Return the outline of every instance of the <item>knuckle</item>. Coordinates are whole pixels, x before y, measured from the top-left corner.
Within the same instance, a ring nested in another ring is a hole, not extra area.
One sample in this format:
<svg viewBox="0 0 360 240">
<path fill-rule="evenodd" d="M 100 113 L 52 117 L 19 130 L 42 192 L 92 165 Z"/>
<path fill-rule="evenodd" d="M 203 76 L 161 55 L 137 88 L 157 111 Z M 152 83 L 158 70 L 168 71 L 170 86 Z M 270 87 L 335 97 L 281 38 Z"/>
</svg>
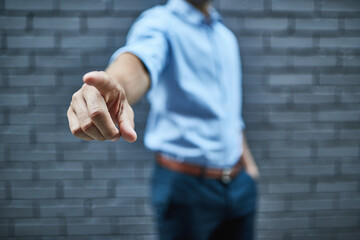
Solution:
<svg viewBox="0 0 360 240">
<path fill-rule="evenodd" d="M 72 97 L 72 101 L 76 101 L 78 97 L 78 93 L 77 92 L 73 94 Z"/>
<path fill-rule="evenodd" d="M 116 132 L 109 132 L 109 133 L 105 135 L 105 138 L 110 140 L 115 138 L 118 137 L 118 133 Z"/>
<path fill-rule="evenodd" d="M 99 108 L 95 108 L 91 110 L 90 113 L 90 118 L 93 120 L 98 120 L 104 117 L 105 112 L 101 109 Z"/>
<path fill-rule="evenodd" d="M 83 132 L 81 128 L 79 127 L 71 129 L 72 134 L 77 137 L 80 137 L 81 136 Z"/>
<path fill-rule="evenodd" d="M 92 128 L 94 127 L 94 124 L 90 121 L 85 121 L 87 122 L 83 122 L 81 125 L 81 127 L 82 131 L 87 132 Z"/>
</svg>

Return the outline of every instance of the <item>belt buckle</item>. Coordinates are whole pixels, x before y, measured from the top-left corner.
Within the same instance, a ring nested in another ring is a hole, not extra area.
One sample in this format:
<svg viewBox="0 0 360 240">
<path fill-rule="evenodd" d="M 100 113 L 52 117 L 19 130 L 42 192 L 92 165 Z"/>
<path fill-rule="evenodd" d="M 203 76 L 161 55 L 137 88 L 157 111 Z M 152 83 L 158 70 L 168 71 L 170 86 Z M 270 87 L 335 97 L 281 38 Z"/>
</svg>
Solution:
<svg viewBox="0 0 360 240">
<path fill-rule="evenodd" d="M 226 184 L 230 183 L 231 179 L 230 175 L 231 175 L 232 170 L 231 168 L 227 168 L 223 170 L 222 173 L 221 181 L 225 184 Z"/>
</svg>

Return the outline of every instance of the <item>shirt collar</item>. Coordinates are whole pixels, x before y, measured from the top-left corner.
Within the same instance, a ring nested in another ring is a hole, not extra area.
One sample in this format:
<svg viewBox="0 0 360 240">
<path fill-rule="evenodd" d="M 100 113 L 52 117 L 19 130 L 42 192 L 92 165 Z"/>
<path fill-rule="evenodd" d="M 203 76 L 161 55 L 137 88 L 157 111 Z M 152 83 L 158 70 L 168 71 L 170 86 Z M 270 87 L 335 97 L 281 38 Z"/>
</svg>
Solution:
<svg viewBox="0 0 360 240">
<path fill-rule="evenodd" d="M 216 10 L 213 6 L 210 6 L 210 18 L 206 19 L 205 15 L 199 10 L 185 0 L 168 0 L 167 7 L 169 9 L 175 13 L 176 14 L 180 16 L 185 20 L 195 24 L 199 24 L 203 23 L 212 24 L 217 21 L 221 21 L 221 16 Z"/>
</svg>

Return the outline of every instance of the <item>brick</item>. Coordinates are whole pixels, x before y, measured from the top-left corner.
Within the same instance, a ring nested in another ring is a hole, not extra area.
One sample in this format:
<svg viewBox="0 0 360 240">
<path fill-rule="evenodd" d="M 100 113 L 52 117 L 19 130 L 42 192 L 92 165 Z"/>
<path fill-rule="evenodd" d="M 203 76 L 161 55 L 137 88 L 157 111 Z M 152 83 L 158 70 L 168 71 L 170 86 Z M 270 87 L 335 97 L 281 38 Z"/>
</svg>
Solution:
<svg viewBox="0 0 360 240">
<path fill-rule="evenodd" d="M 0 199 L 5 199 L 6 195 L 5 191 L 6 191 L 5 183 L 4 182 L 0 182 Z"/>
<path fill-rule="evenodd" d="M 269 76 L 269 84 L 272 85 L 291 85 L 289 86 L 298 85 L 311 85 L 313 81 L 313 79 L 312 75 L 308 74 L 284 74 L 278 75 L 273 74 Z"/>
<path fill-rule="evenodd" d="M 111 234 L 112 228 L 112 223 L 109 218 L 82 218 L 80 219 L 76 218 L 72 218 L 74 219 L 69 219 L 67 227 L 68 233 L 70 235 L 107 235 Z"/>
<path fill-rule="evenodd" d="M 33 74 L 29 74 L 27 75 L 11 75 L 9 78 L 9 86 L 16 87 L 33 87 L 50 86 L 52 87 L 56 85 L 56 79 L 55 75 L 45 75 Z M 51 96 L 54 97 L 56 96 Z"/>
<path fill-rule="evenodd" d="M 229 0 L 225 1 L 220 1 L 220 6 L 218 7 L 222 10 L 241 11 L 263 11 L 264 9 L 264 1 L 262 0 L 247 1 L 245 0 Z"/>
<path fill-rule="evenodd" d="M 354 227 L 358 227 L 358 218 L 357 216 L 353 216 L 349 215 L 351 216 L 335 217 L 328 216 L 326 217 L 316 217 L 315 220 L 315 227 L 318 228 L 335 228 Z"/>
<path fill-rule="evenodd" d="M 274 229 L 276 230 L 269 229 L 271 230 L 264 229 L 260 227 L 256 227 L 258 228 L 256 232 L 256 239 L 261 240 L 275 240 L 282 239 L 284 234 L 282 231 L 283 230 Z"/>
<path fill-rule="evenodd" d="M 257 71 L 256 73 L 259 73 L 259 68 L 268 67 L 285 67 L 291 65 L 292 65 L 293 61 L 290 57 L 286 56 L 257 56 L 253 55 L 251 56 L 244 56 L 242 60 L 243 66 L 244 68 L 251 67 L 256 67 Z"/>
<path fill-rule="evenodd" d="M 132 235 L 136 234 L 140 231 L 144 232 L 146 234 L 150 234 L 154 233 L 154 228 L 153 226 L 149 224 L 145 225 L 137 224 L 132 225 L 120 226 L 119 227 L 119 232 L 126 234 Z"/>
<path fill-rule="evenodd" d="M 64 182 L 64 197 L 67 198 L 103 198 L 107 196 L 107 188 L 108 190 L 107 182 L 103 180 L 87 180 L 89 181 L 81 180 L 67 180 L 65 181 Z"/>
<path fill-rule="evenodd" d="M 342 85 L 340 86 L 349 85 L 357 85 L 359 84 L 360 74 L 321 74 L 320 76 L 319 83 L 322 85 Z"/>
<path fill-rule="evenodd" d="M 332 111 L 322 111 L 318 112 L 318 117 L 319 121 L 342 121 L 340 122 L 347 121 L 353 121 L 358 122 L 360 119 L 360 112 L 356 111 L 347 111 L 336 110 Z"/>
<path fill-rule="evenodd" d="M 53 1 L 51 0 L 32 0 L 31 2 L 26 0 L 15 0 L 17 1 L 9 0 L 5 0 L 5 9 L 10 10 L 52 10 L 54 5 Z"/>
<path fill-rule="evenodd" d="M 142 11 L 148 8 L 152 7 L 161 2 L 160 0 L 137 0 L 135 1 L 114 1 L 114 10 L 129 11 Z"/>
<path fill-rule="evenodd" d="M 78 151 L 65 151 L 64 154 L 64 159 L 67 159 L 67 161 L 94 161 L 99 160 L 103 161 L 108 159 L 108 152 L 106 151 L 82 151 L 76 150 Z"/>
<path fill-rule="evenodd" d="M 264 200 L 260 199 L 259 206 L 259 212 L 280 212 L 285 210 L 285 201 L 283 200 Z"/>
<path fill-rule="evenodd" d="M 349 165 L 345 163 L 343 165 L 342 163 L 341 169 L 341 173 L 345 175 L 349 175 L 353 174 L 357 175 L 360 174 L 360 165 Z"/>
<path fill-rule="evenodd" d="M 16 200 L 8 201 L 1 200 L 3 201 L 0 201 L 0 218 L 24 218 L 33 217 L 33 206 L 31 201 Z"/>
<path fill-rule="evenodd" d="M 262 104 L 265 102 L 269 104 L 277 104 L 286 103 L 287 99 L 287 96 L 283 94 L 247 94 L 249 95 L 244 95 L 244 103 L 247 104 Z"/>
<path fill-rule="evenodd" d="M 241 23 L 238 17 L 228 16 L 230 17 L 227 16 L 223 17 L 223 19 L 225 26 L 227 26 L 230 30 L 234 32 L 238 32 L 242 27 L 242 21 Z"/>
<path fill-rule="evenodd" d="M 8 16 L 0 16 L 0 28 L 4 30 L 13 30 L 22 29 L 26 29 L 26 17 Z"/>
<path fill-rule="evenodd" d="M 355 129 L 351 130 L 341 129 L 340 132 L 340 138 L 343 139 L 359 139 L 360 133 L 360 129 Z"/>
<path fill-rule="evenodd" d="M 335 166 L 327 166 L 322 164 L 321 166 L 320 164 L 316 166 L 303 166 L 295 167 L 292 169 L 292 173 L 297 176 L 327 176 L 325 175 L 331 176 L 335 175 Z"/>
<path fill-rule="evenodd" d="M 322 147 L 318 149 L 318 156 L 321 157 L 357 157 L 359 156 L 359 152 L 358 148 L 354 147 Z"/>
<path fill-rule="evenodd" d="M 280 216 L 276 218 L 263 218 L 258 220 L 258 228 L 263 229 L 286 229 L 307 228 L 309 224 L 309 222 L 308 218 L 302 217 L 294 218 L 296 217 L 291 218 L 287 217 L 280 217 Z"/>
<path fill-rule="evenodd" d="M 72 55 L 69 55 L 65 56 L 36 56 L 35 58 L 35 62 L 36 66 L 44 68 L 48 67 L 59 68 L 66 67 L 70 68 L 70 67 L 74 68 L 83 66 L 82 65 L 82 61 L 81 56 Z"/>
<path fill-rule="evenodd" d="M 360 56 L 354 55 L 344 55 L 346 56 L 342 57 L 343 65 L 347 67 L 356 67 L 360 65 Z"/>
<path fill-rule="evenodd" d="M 329 199 L 330 200 L 296 200 L 291 202 L 291 209 L 295 211 L 304 211 L 308 210 L 311 211 L 326 210 L 330 210 L 334 209 L 334 206 L 335 204 L 333 200 Z"/>
<path fill-rule="evenodd" d="M 355 232 L 351 232 L 344 230 L 346 231 L 340 232 L 338 232 L 336 239 L 336 240 L 351 239 L 360 239 L 360 233 L 359 231 Z"/>
<path fill-rule="evenodd" d="M 285 18 L 245 18 L 244 22 L 245 21 L 244 25 L 246 29 L 250 29 L 252 30 L 256 29 L 269 30 L 286 30 L 288 27 L 288 20 Z"/>
<path fill-rule="evenodd" d="M 54 48 L 55 44 L 55 41 L 53 36 L 23 36 L 19 37 L 19 36 L 14 37 L 10 35 L 7 39 L 7 47 L 10 49 L 14 48 L 15 49 L 36 49 L 41 48 L 41 49 L 45 48 L 46 49 L 51 48 L 49 49 Z"/>
<path fill-rule="evenodd" d="M 100 217 L 107 216 L 113 216 L 117 217 L 126 216 L 135 216 L 138 212 L 139 214 L 139 210 L 137 210 L 141 207 L 134 205 L 120 205 L 122 206 L 116 205 L 98 205 L 93 207 L 93 215 L 97 217 L 100 216 Z"/>
<path fill-rule="evenodd" d="M 316 191 L 319 192 L 356 192 L 357 190 L 357 182 L 347 182 L 343 181 L 343 182 L 338 181 L 335 181 L 331 182 L 318 182 L 316 185 Z"/>
<path fill-rule="evenodd" d="M 71 100 L 71 96 L 67 96 L 41 95 L 37 95 L 35 96 L 34 97 L 34 101 L 37 106 L 69 106 Z M 66 139 L 61 139 L 64 141 L 65 141 L 69 140 L 68 136 Z M 50 137 L 51 139 L 51 136 L 47 136 Z M 72 138 L 71 140 L 73 140 Z"/>
<path fill-rule="evenodd" d="M 356 199 L 352 199 L 342 200 L 338 201 L 340 202 L 340 209 L 353 210 L 360 210 L 360 198 Z"/>
<path fill-rule="evenodd" d="M 33 21 L 33 25 L 34 29 L 38 29 L 57 30 L 76 30 L 80 29 L 80 19 L 76 17 L 50 17 L 52 18 L 44 17 L 35 17 Z"/>
<path fill-rule="evenodd" d="M 145 197 L 149 196 L 150 192 L 149 188 L 147 187 L 127 187 L 120 186 L 116 187 L 116 196 L 119 197 Z"/>
<path fill-rule="evenodd" d="M 294 98 L 294 102 L 297 104 L 315 104 L 313 103 L 319 104 L 323 103 L 324 104 L 335 103 L 336 97 L 334 94 L 299 94 L 295 93 Z"/>
<path fill-rule="evenodd" d="M 94 53 L 92 56 L 91 54 L 87 60 L 87 66 L 91 67 L 92 68 L 99 69 L 97 68 L 104 69 L 107 67 L 107 66 L 109 62 L 109 56 L 111 56 L 111 54 L 98 54 Z"/>
<path fill-rule="evenodd" d="M 55 161 L 56 159 L 56 152 L 54 147 L 45 144 L 33 146 L 27 144 L 25 147 L 23 147 L 17 143 L 15 149 L 11 149 L 10 152 L 10 157 L 11 161 Z"/>
<path fill-rule="evenodd" d="M 21 113 L 17 114 L 14 113 L 10 114 L 10 120 L 12 123 L 13 124 L 20 124 L 20 125 L 24 124 L 28 124 L 32 125 L 37 124 L 46 124 L 50 125 L 55 123 L 56 122 L 56 118 L 55 114 L 50 113 L 44 114 L 46 113 Z"/>
<path fill-rule="evenodd" d="M 336 56 L 328 55 L 314 55 L 312 56 L 295 56 L 294 60 L 294 64 L 297 66 L 312 67 L 332 67 L 336 66 L 336 61 L 337 63 Z"/>
<path fill-rule="evenodd" d="M 5 165 L 3 167 L 1 163 L 0 165 L 0 180 L 31 180 L 32 178 L 32 168 L 31 164 L 27 163 L 23 163 L 21 164 L 17 164 Z"/>
<path fill-rule="evenodd" d="M 84 177 L 83 168 L 83 164 L 78 162 L 53 162 L 49 163 L 39 163 L 39 179 L 43 180 L 48 179 L 81 179 Z"/>
<path fill-rule="evenodd" d="M 319 32 L 317 31 L 328 30 L 326 31 L 332 30 L 334 31 L 339 30 L 339 22 L 337 18 L 305 18 L 307 19 L 301 18 L 297 18 L 295 21 L 295 26 L 296 30 L 309 30 Z"/>
<path fill-rule="evenodd" d="M 1 56 L 0 57 L 0 69 L 4 68 L 8 69 L 9 68 L 25 68 L 29 66 L 29 58 L 26 56 L 9 56 L 3 55 Z"/>
<path fill-rule="evenodd" d="M 348 49 L 352 48 L 356 49 L 360 48 L 360 37 L 320 37 L 320 41 L 319 44 L 320 48 L 341 48 Z"/>
<path fill-rule="evenodd" d="M 292 240 L 301 240 L 305 239 L 310 240 L 328 240 L 332 238 L 336 233 L 329 230 L 324 231 L 320 232 L 319 229 L 315 228 L 313 230 L 309 229 L 308 228 L 305 232 L 304 229 L 300 229 L 292 231 L 291 231 L 290 235 Z"/>
<path fill-rule="evenodd" d="M 303 183 L 270 183 L 269 186 L 269 193 L 306 193 L 310 191 L 310 187 L 309 183 L 305 183 L 305 182 Z"/>
<path fill-rule="evenodd" d="M 33 219 L 17 219 L 16 218 L 14 227 L 15 229 L 15 235 L 18 236 L 42 236 L 40 235 L 54 236 L 59 235 L 60 231 L 59 221 L 60 220 L 51 218 L 49 219 L 43 218 L 45 219 L 37 219 L 31 218 Z"/>
<path fill-rule="evenodd" d="M 134 21 L 136 19 L 129 17 L 90 17 L 86 19 L 87 27 L 91 30 L 97 29 L 106 30 L 112 30 L 125 31 L 127 32 L 130 27 L 130 26 Z"/>
<path fill-rule="evenodd" d="M 295 157 L 299 158 L 299 157 L 303 158 L 310 157 L 311 153 L 311 150 L 308 148 L 299 149 L 295 148 L 288 148 L 284 149 L 273 149 L 269 150 L 269 154 L 271 158 L 290 158 L 288 157 L 297 158 Z"/>
<path fill-rule="evenodd" d="M 124 178 L 126 179 L 131 178 L 142 177 L 143 175 L 144 174 L 139 174 L 139 171 L 136 171 L 132 169 L 123 169 L 122 167 L 118 167 L 111 166 L 104 168 L 105 167 L 100 167 L 92 168 L 92 177 L 95 179 L 99 179 L 106 178 L 103 176 L 106 176 L 107 179 L 115 179 Z"/>
<path fill-rule="evenodd" d="M 360 8 L 360 2 L 356 0 L 342 0 L 341 2 L 334 0 L 328 0 L 326 1 L 322 1 L 321 10 L 321 11 L 328 12 L 326 11 L 337 12 L 358 12 L 358 11 Z"/>
<path fill-rule="evenodd" d="M 18 181 L 20 182 L 13 182 L 12 184 L 11 195 L 13 199 L 42 199 L 55 198 L 56 196 L 55 182 L 40 182 L 36 181 L 28 182 Z"/>
<path fill-rule="evenodd" d="M 239 44 L 240 48 L 246 48 L 244 49 L 252 48 L 256 48 L 261 49 L 263 46 L 263 39 L 259 37 L 247 37 L 239 36 Z"/>
<path fill-rule="evenodd" d="M 60 10 L 73 11 L 98 11 L 96 12 L 102 11 L 106 9 L 106 1 L 92 0 L 79 0 L 75 1 L 69 0 L 63 0 L 61 1 L 60 2 Z"/>
<path fill-rule="evenodd" d="M 106 36 L 78 36 L 74 37 L 62 37 L 61 40 L 61 47 L 64 48 L 85 48 L 89 49 L 94 48 L 104 48 L 108 46 L 108 40 Z"/>
<path fill-rule="evenodd" d="M 73 136 L 68 128 L 65 132 L 59 132 L 55 134 L 54 132 L 47 132 L 37 133 L 36 138 L 36 142 L 39 143 L 79 143 L 83 141 L 83 140 L 80 139 Z M 65 105 L 68 106 L 68 104 Z"/>
<path fill-rule="evenodd" d="M 78 217 L 85 216 L 84 206 L 84 200 L 82 199 L 64 199 L 58 200 L 52 199 L 48 199 L 46 200 L 41 200 L 39 201 L 40 205 L 40 215 L 42 218 L 55 217 Z"/>
<path fill-rule="evenodd" d="M 345 30 L 360 30 L 360 18 L 346 18 L 348 19 L 344 19 L 345 26 Z"/>
<path fill-rule="evenodd" d="M 10 236 L 10 227 L 13 225 L 6 219 L 0 219 L 0 236 L 2 237 L 6 237 Z"/>
<path fill-rule="evenodd" d="M 312 48 L 313 46 L 313 39 L 310 37 L 271 37 L 270 40 L 270 47 L 273 48 L 295 48 L 299 49 L 308 48 Z"/>
<path fill-rule="evenodd" d="M 271 123 L 272 122 L 310 122 L 311 120 L 311 113 L 307 112 L 274 112 L 269 115 Z"/>
<path fill-rule="evenodd" d="M 25 94 L 14 94 L 10 95 L 6 94 L 7 95 L 4 94 L 0 95 L 0 106 L 25 106 L 29 105 L 29 99 L 27 95 Z"/>
<path fill-rule="evenodd" d="M 297 12 L 304 12 L 308 11 L 313 12 L 315 9 L 315 1 L 308 0 L 298 1 L 277 0 L 273 0 L 271 1 L 272 5 L 272 10 L 274 11 Z"/>
</svg>

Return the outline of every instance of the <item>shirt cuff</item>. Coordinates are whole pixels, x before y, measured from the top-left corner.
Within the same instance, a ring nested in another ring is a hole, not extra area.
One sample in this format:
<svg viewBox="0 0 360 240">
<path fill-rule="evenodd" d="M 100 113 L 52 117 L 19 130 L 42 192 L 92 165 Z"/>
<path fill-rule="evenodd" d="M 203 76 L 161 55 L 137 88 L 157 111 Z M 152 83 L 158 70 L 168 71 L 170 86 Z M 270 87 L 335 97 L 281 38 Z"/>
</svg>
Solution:
<svg viewBox="0 0 360 240">
<path fill-rule="evenodd" d="M 124 46 L 115 51 L 111 57 L 108 64 L 109 65 L 119 56 L 124 53 L 130 53 L 134 55 L 140 59 L 148 71 L 150 76 L 151 84 L 151 88 L 156 85 L 158 77 L 158 74 L 156 73 L 155 66 L 152 65 L 152 61 L 150 61 L 150 57 L 147 56 L 142 48 L 134 46 Z"/>
</svg>

